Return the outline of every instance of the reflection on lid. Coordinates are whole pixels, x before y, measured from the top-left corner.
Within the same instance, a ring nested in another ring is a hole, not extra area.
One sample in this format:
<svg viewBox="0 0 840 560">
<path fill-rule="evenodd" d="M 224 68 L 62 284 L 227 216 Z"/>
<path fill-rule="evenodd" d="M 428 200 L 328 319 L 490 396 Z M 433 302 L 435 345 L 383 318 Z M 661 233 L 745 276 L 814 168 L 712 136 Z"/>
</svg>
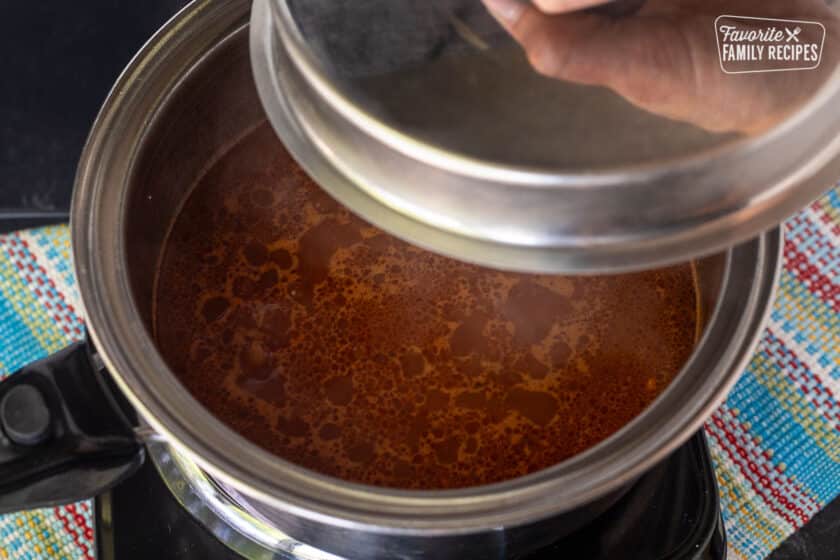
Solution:
<svg viewBox="0 0 840 560">
<path fill-rule="evenodd" d="M 336 87 L 356 105 L 392 127 L 426 143 L 467 156 L 504 165 L 537 165 L 569 170 L 596 169 L 690 155 L 768 130 L 797 112 L 835 71 L 838 58 L 838 11 L 823 0 L 663 0 L 631 1 L 631 9 L 589 10 L 564 13 L 562 7 L 570 2 L 541 0 L 542 10 L 519 0 L 357 0 L 349 4 L 327 0 L 287 0 L 300 31 Z M 722 24 L 740 32 L 721 35 Z M 728 14 L 747 17 L 719 19 Z"/>
</svg>

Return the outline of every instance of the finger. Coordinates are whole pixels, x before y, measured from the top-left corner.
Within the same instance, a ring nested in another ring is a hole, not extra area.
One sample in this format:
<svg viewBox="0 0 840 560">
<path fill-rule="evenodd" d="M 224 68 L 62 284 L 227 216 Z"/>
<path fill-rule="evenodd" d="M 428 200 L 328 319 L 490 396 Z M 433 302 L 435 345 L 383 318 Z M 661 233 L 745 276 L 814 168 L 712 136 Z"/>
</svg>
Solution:
<svg viewBox="0 0 840 560">
<path fill-rule="evenodd" d="M 624 57 L 616 55 L 614 37 L 604 31 L 609 25 L 609 21 L 602 17 L 590 14 L 577 14 L 562 16 L 547 16 L 536 11 L 525 14 L 510 32 L 523 47 L 530 63 L 539 73 L 553 78 L 572 81 L 583 84 L 603 85 L 610 80 L 610 73 L 623 71 L 616 64 Z"/>
<path fill-rule="evenodd" d="M 594 7 L 609 3 L 614 0 L 532 0 L 534 4 L 542 11 L 546 13 L 555 14 L 572 12 Z"/>
<path fill-rule="evenodd" d="M 483 0 L 490 12 L 525 50 L 531 64 L 538 72 L 554 78 L 565 79 L 588 84 L 602 84 L 612 64 L 604 64 L 616 60 L 615 52 L 609 52 L 608 42 L 599 39 L 603 27 L 609 23 L 607 19 L 593 14 L 572 14 L 564 16 L 549 16 L 517 0 Z"/>
<path fill-rule="evenodd" d="M 531 64 L 537 71 L 549 77 L 581 84 L 607 87 L 635 105 L 658 114 L 684 120 L 692 113 L 691 103 L 696 104 L 698 87 L 697 61 L 704 53 L 697 48 L 697 41 L 688 40 L 685 34 L 668 23 L 647 18 L 628 18 L 620 20 L 589 12 L 580 12 L 563 15 L 548 15 L 530 6 L 525 6 L 514 0 L 483 0 L 493 14 L 524 49 Z"/>
<path fill-rule="evenodd" d="M 530 8 L 523 2 L 519 0 L 482 0 L 491 15 L 506 29 L 510 32 L 512 29 Z"/>
<path fill-rule="evenodd" d="M 532 7 L 528 0 L 483 0 L 485 5 L 492 14 L 505 26 L 517 20 Z M 556 14 L 576 11 L 610 3 L 614 0 L 532 0 L 533 4 L 545 13 Z"/>
</svg>

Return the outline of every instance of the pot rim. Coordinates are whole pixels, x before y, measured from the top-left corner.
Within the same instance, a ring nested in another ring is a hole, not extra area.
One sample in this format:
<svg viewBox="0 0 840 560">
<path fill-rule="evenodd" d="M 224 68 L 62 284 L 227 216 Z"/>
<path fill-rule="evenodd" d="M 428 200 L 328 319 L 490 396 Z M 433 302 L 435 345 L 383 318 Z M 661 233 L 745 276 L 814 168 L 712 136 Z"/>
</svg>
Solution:
<svg viewBox="0 0 840 560">
<path fill-rule="evenodd" d="M 78 168 L 71 213 L 71 228 L 76 272 L 91 335 L 116 383 L 150 425 L 178 450 L 215 477 L 268 506 L 316 521 L 353 529 L 364 528 L 386 534 L 434 536 L 472 533 L 534 522 L 580 506 L 632 480 L 667 455 L 695 432 L 723 399 L 752 354 L 770 310 L 781 262 L 781 230 L 777 229 L 728 251 L 720 300 L 697 350 L 674 382 L 644 413 L 600 444 L 566 461 L 531 475 L 491 485 L 448 491 L 403 491 L 353 484 L 314 473 L 282 460 L 243 438 L 210 414 L 182 387 L 157 351 L 134 302 L 128 278 L 123 224 L 129 180 L 136 155 L 155 116 L 179 81 L 212 50 L 238 38 L 247 29 L 247 0 L 197 0 L 178 13 L 143 47 L 118 80 L 94 124 Z M 326 171 L 312 173 L 318 180 Z M 299 160 L 302 154 L 290 149 Z"/>
</svg>

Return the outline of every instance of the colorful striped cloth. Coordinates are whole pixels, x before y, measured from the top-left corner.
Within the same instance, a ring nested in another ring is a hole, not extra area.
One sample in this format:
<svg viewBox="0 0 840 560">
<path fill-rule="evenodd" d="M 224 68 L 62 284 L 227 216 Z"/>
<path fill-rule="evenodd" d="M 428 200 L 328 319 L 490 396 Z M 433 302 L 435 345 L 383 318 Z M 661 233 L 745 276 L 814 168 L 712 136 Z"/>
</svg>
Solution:
<svg viewBox="0 0 840 560">
<path fill-rule="evenodd" d="M 0 236 L 0 379 L 30 362 L 41 358 L 83 338 L 83 320 L 79 295 L 72 269 L 69 237 L 66 225 Z M 22 560 L 51 559 L 70 560 L 95 558 L 93 511 L 93 502 L 87 501 L 68 506 L 35 510 L 12 515 L 0 516 L 0 560 Z"/>
<path fill-rule="evenodd" d="M 840 493 L 840 187 L 787 222 L 786 257 L 778 298 L 768 327 L 755 356 L 728 399 L 705 426 L 716 467 L 729 543 L 730 560 L 760 560 Z M 0 238 L 0 376 L 59 349 L 83 335 L 80 300 L 70 264 L 70 246 L 67 228 L 62 226 L 15 233 Z M 62 558 L 67 560 L 94 557 L 91 501 L 74 505 L 0 516 L 0 559 Z"/>
<path fill-rule="evenodd" d="M 728 534 L 731 560 L 764 558 L 789 535 L 798 529 L 840 493 L 840 190 L 839 186 L 786 223 L 785 261 L 777 297 L 770 321 L 756 354 L 729 397 L 706 425 L 721 494 L 721 504 Z"/>
</svg>

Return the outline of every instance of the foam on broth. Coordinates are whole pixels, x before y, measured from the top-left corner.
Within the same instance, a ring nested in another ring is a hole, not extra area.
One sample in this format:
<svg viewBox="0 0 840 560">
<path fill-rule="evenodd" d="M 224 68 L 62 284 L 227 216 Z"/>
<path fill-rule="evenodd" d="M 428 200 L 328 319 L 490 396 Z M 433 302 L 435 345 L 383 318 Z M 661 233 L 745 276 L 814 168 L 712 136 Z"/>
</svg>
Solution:
<svg viewBox="0 0 840 560">
<path fill-rule="evenodd" d="M 498 272 L 438 256 L 404 243 L 355 217 L 320 190 L 294 163 L 267 124 L 259 127 L 217 160 L 200 179 L 172 227 L 158 273 L 155 294 L 155 336 L 161 352 L 188 389 L 210 411 L 247 438 L 283 458 L 316 471 L 355 482 L 411 489 L 449 489 L 498 482 L 546 468 L 595 445 L 640 414 L 670 382 L 692 352 L 697 321 L 695 289 L 690 265 L 621 276 L 587 277 L 544 276 Z"/>
</svg>

